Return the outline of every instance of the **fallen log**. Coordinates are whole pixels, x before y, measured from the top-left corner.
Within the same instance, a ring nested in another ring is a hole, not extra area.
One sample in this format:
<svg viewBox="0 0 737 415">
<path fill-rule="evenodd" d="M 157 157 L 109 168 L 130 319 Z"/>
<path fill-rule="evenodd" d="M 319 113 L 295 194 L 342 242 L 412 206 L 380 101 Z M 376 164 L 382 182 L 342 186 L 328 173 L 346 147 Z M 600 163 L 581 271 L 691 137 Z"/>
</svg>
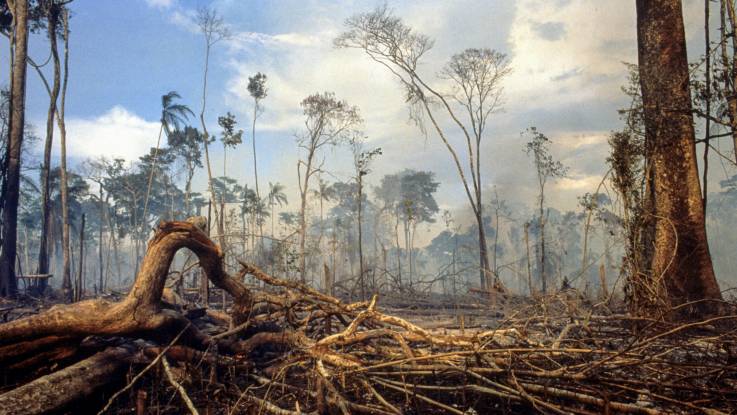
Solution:
<svg viewBox="0 0 737 415">
<path fill-rule="evenodd" d="M 128 366 L 128 361 L 133 355 L 132 351 L 123 347 L 112 347 L 66 368 L 39 378 L 31 382 L 0 395 L 0 415 L 25 415 L 55 412 L 64 409 L 77 400 L 91 396 L 100 388 L 108 384 L 120 380 L 119 376 Z"/>
</svg>

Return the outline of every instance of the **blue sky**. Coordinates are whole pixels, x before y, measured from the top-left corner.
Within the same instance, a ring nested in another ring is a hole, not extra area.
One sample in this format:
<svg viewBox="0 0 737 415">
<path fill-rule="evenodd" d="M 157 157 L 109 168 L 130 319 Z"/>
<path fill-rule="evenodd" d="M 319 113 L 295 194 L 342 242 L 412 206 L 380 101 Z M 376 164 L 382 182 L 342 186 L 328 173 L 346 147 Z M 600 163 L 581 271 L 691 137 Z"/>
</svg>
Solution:
<svg viewBox="0 0 737 415">
<path fill-rule="evenodd" d="M 285 182 L 291 202 L 297 200 L 296 163 L 299 154 L 293 138 L 301 129 L 300 100 L 313 92 L 330 91 L 361 108 L 370 145 L 384 148 L 370 181 L 405 168 L 433 170 L 442 183 L 438 198 L 442 208 L 463 211 L 466 202 L 449 157 L 434 135 L 423 136 L 408 120 L 403 94 L 390 74 L 355 51 L 334 50 L 331 40 L 340 33 L 344 19 L 355 13 L 370 10 L 385 1 L 296 1 L 75 0 L 72 6 L 71 60 L 67 110 L 69 150 L 75 164 L 89 157 L 124 157 L 132 161 L 156 143 L 161 94 L 176 89 L 195 113 L 199 113 L 203 64 L 204 40 L 193 28 L 192 18 L 198 6 L 215 7 L 235 34 L 234 40 L 215 46 L 211 61 L 207 112 L 208 128 L 217 134 L 217 116 L 229 111 L 235 113 L 243 129 L 250 132 L 251 102 L 245 89 L 247 77 L 259 71 L 268 74 L 269 95 L 264 102 L 265 112 L 259 121 L 258 148 L 261 180 Z M 624 82 L 626 72 L 622 62 L 636 60 L 634 0 L 429 0 L 421 1 L 387 1 L 389 7 L 415 29 L 437 40 L 421 71 L 430 79 L 452 54 L 469 47 L 489 47 L 509 54 L 514 72 L 505 83 L 505 110 L 491 121 L 482 154 L 483 174 L 487 187 L 496 186 L 501 197 L 515 202 L 533 203 L 536 183 L 524 151 L 520 132 L 534 124 L 554 141 L 554 153 L 572 168 L 569 177 L 551 185 L 549 198 L 554 207 L 573 209 L 578 195 L 594 190 L 605 169 L 607 134 L 620 126 L 615 110 L 627 102 L 618 89 Z M 45 122 L 46 93 L 35 73 L 29 71 L 28 120 L 41 130 Z M 249 132 L 243 146 L 228 153 L 228 174 L 250 184 L 252 160 Z M 326 154 L 332 168 L 327 180 L 350 178 L 350 157 L 345 149 L 336 149 Z M 684 2 L 688 36 L 692 44 L 698 44 L 702 2 L 692 0 Z M 45 38 L 34 34 L 30 53 L 39 62 L 48 56 Z M 218 175 L 222 168 L 222 147 L 213 145 L 213 169 Z M 195 184 L 204 188 L 204 172 L 198 173 Z M 0 64 L 0 77 L 7 78 L 7 67 Z"/>
</svg>

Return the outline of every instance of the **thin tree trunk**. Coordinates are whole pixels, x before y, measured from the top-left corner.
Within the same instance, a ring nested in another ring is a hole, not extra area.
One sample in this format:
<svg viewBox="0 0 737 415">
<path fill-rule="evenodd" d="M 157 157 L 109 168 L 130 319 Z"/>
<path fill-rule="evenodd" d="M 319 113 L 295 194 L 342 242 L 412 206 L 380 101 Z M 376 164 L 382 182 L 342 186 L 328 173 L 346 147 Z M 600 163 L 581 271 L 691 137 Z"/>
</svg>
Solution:
<svg viewBox="0 0 737 415">
<path fill-rule="evenodd" d="M 98 240 L 99 244 L 98 249 L 98 256 L 99 278 L 99 284 L 98 288 L 101 295 L 104 291 L 104 274 L 103 247 L 103 228 L 105 212 L 105 203 L 102 198 L 103 194 L 103 189 L 102 182 L 100 182 L 99 196 L 100 206 L 99 228 L 98 233 Z"/>
<path fill-rule="evenodd" d="M 398 229 L 399 225 L 399 217 L 397 216 L 395 224 L 395 237 L 397 256 L 397 265 L 398 279 L 399 287 L 400 291 L 403 290 L 402 276 L 401 255 L 401 246 L 400 246 Z"/>
<path fill-rule="evenodd" d="M 488 256 L 488 248 L 486 238 L 486 233 L 483 224 L 483 219 L 480 210 L 476 217 L 479 231 L 478 234 L 479 239 L 480 261 L 480 288 L 483 290 L 491 290 L 492 288 L 491 274 Z"/>
<path fill-rule="evenodd" d="M 695 141 L 689 84 L 689 73 L 681 2 L 677 0 L 637 0 L 637 18 L 639 65 L 647 140 L 652 144 L 652 165 L 654 180 L 655 247 L 651 263 L 652 277 L 656 284 L 661 277 L 664 283 L 666 305 L 676 305 L 695 300 L 722 298 L 714 273 L 706 236 L 704 212 L 696 159 Z M 702 311 L 711 309 L 708 303 L 693 307 Z"/>
<path fill-rule="evenodd" d="M 69 32 L 69 14 L 67 9 L 63 9 L 64 38 L 64 74 L 62 86 L 60 110 L 57 117 L 60 133 L 61 155 L 61 170 L 60 179 L 62 206 L 62 219 L 63 223 L 62 228 L 63 273 L 62 288 L 64 297 L 69 301 L 72 299 L 70 249 L 69 199 L 68 192 L 66 155 L 65 102 L 68 78 Z"/>
<path fill-rule="evenodd" d="M 311 148 L 308 152 L 305 175 L 300 193 L 301 198 L 300 211 L 300 226 L 299 257 L 300 279 L 304 284 L 306 281 L 306 241 L 307 223 L 306 219 L 307 197 L 309 189 L 309 179 L 312 173 L 311 171 L 314 154 L 314 150 Z"/>
<path fill-rule="evenodd" d="M 733 1 L 722 0 L 723 7 L 726 7 L 726 11 L 729 19 L 731 44 L 732 44 L 732 63 L 724 68 L 729 68 L 731 85 L 728 96 L 728 106 L 732 130 L 733 146 L 735 153 L 735 158 L 737 161 L 737 74 L 737 39 L 735 39 L 735 30 L 737 30 L 737 18 Z"/>
<path fill-rule="evenodd" d="M 530 297 L 534 297 L 534 288 L 532 283 L 531 264 L 531 260 L 529 238 L 529 221 L 524 226 L 525 240 L 527 259 L 527 278 L 529 293 Z"/>
<path fill-rule="evenodd" d="M 357 211 L 358 239 L 359 267 L 359 276 L 362 302 L 366 300 L 365 274 L 363 254 L 362 233 L 362 180 L 360 172 L 359 173 L 357 181 L 358 188 Z"/>
<path fill-rule="evenodd" d="M 50 49 L 53 61 L 53 85 L 50 91 L 46 130 L 46 138 L 44 148 L 44 157 L 41 172 L 42 207 L 41 218 L 42 218 L 37 271 L 38 274 L 47 274 L 49 271 L 48 238 L 50 219 L 50 195 L 49 182 L 54 126 L 54 120 L 60 87 L 60 63 L 57 45 L 57 25 L 59 8 L 52 4 L 47 11 L 47 32 L 50 44 Z M 40 284 L 39 290 L 42 292 L 46 284 L 45 278 Z"/>
<path fill-rule="evenodd" d="M 215 210 L 215 217 L 218 217 L 215 195 L 212 184 L 213 179 L 209 153 L 209 133 L 208 133 L 205 121 L 205 116 L 207 93 L 207 83 L 209 67 L 209 58 L 211 47 L 208 39 L 206 39 L 206 48 L 204 68 L 202 96 L 202 106 L 200 114 L 200 120 L 202 129 L 208 177 L 208 185 L 211 197 L 210 198 Z M 225 249 L 224 231 L 220 225 L 218 228 L 218 241 L 221 246 L 221 249 Z"/>
<path fill-rule="evenodd" d="M 544 205 L 544 191 L 541 186 L 540 202 L 539 207 L 539 224 L 540 246 L 540 275 L 542 287 L 542 291 L 543 295 L 547 293 L 547 277 L 545 267 L 546 258 L 545 239 L 545 228 Z"/>
<path fill-rule="evenodd" d="M 254 170 L 255 186 L 256 196 L 259 206 L 260 206 L 261 201 L 258 178 L 257 160 L 256 141 L 256 124 L 258 103 L 259 102 L 255 101 L 254 108 L 254 113 L 252 127 L 252 140 L 253 156 Z M 263 224 L 260 218 L 261 214 L 261 210 L 254 212 L 254 216 L 258 215 L 259 239 L 259 255 L 262 256 L 264 251 L 263 234 Z"/>
<path fill-rule="evenodd" d="M 709 22 L 710 16 L 710 4 L 711 0 L 704 0 L 704 11 L 705 19 L 704 23 L 705 43 L 705 89 L 706 109 L 704 140 L 703 169 L 703 209 L 706 213 L 708 195 L 708 177 L 709 163 L 711 108 L 711 71 L 710 26 Z"/>
<path fill-rule="evenodd" d="M 75 300 L 79 301 L 83 298 L 84 292 L 84 243 L 85 214 L 82 214 L 80 230 L 79 249 L 79 266 L 77 272 L 77 287 L 78 287 Z"/>
<path fill-rule="evenodd" d="M 21 158 L 21 150 L 24 133 L 26 73 L 26 62 L 28 42 L 28 0 L 16 0 L 13 12 L 14 22 L 14 36 L 15 48 L 12 65 L 10 115 L 9 135 L 7 141 L 7 158 L 5 168 L 6 173 L 4 195 L 5 199 L 2 213 L 3 225 L 2 249 L 0 253 L 0 296 L 15 296 L 17 292 L 17 283 L 15 270 L 18 202 L 20 194 Z"/>
</svg>

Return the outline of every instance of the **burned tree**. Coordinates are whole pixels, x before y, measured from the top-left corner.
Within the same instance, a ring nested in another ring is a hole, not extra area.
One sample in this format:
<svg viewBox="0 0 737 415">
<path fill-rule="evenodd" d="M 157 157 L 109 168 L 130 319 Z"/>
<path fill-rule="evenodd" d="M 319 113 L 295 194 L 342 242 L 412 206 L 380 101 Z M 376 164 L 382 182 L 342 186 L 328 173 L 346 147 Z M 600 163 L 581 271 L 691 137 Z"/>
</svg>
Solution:
<svg viewBox="0 0 737 415">
<path fill-rule="evenodd" d="M 546 225 L 545 204 L 545 187 L 549 180 L 565 176 L 567 168 L 563 166 L 561 162 L 553 159 L 549 149 L 550 139 L 534 127 L 531 127 L 527 132 L 531 137 L 530 141 L 526 144 L 526 152 L 533 157 L 539 193 L 538 198 L 539 217 L 538 218 L 540 248 L 540 265 L 539 274 L 541 281 L 543 294 L 547 293 L 546 254 L 545 225 Z"/>
<path fill-rule="evenodd" d="M 338 144 L 347 141 L 354 128 L 362 122 L 357 108 L 342 100 L 338 100 L 332 92 L 326 92 L 310 95 L 301 102 L 305 118 L 305 132 L 297 137 L 297 142 L 300 148 L 305 151 L 305 158 L 299 160 L 297 165 L 298 181 L 301 201 L 299 215 L 300 236 L 299 245 L 299 268 L 301 281 L 306 282 L 306 270 L 307 198 L 311 179 L 313 175 L 321 170 L 321 164 L 317 158 L 320 150 L 324 147 Z"/>
<path fill-rule="evenodd" d="M 654 223 L 654 250 L 650 265 L 650 282 L 654 293 L 670 307 L 693 301 L 722 299 L 714 273 L 706 237 L 704 213 L 697 164 L 685 37 L 681 2 L 677 0 L 638 0 L 636 4 L 640 85 L 641 85 L 647 154 L 651 171 L 647 173 L 652 189 L 653 210 L 650 214 Z M 694 307 L 703 311 L 709 308 L 705 303 Z"/>
<path fill-rule="evenodd" d="M 20 193 L 21 159 L 21 151 L 24 134 L 25 112 L 26 66 L 26 60 L 28 45 L 28 0 L 17 0 L 12 3 L 11 11 L 13 18 L 13 35 L 14 55 L 12 59 L 11 93 L 10 106 L 10 119 L 6 144 L 6 159 L 3 168 L 5 176 L 2 190 L 4 202 L 2 208 L 2 248 L 0 254 L 0 296 L 11 296 L 16 294 L 17 286 L 15 269 L 17 229 L 18 204 Z"/>
<path fill-rule="evenodd" d="M 432 127 L 450 154 L 476 220 L 478 228 L 480 287 L 484 289 L 490 288 L 504 290 L 497 276 L 491 270 L 483 221 L 482 181 L 481 170 L 481 144 L 490 116 L 502 106 L 502 81 L 511 71 L 506 55 L 490 49 L 467 49 L 453 56 L 440 73 L 440 77 L 450 83 L 450 92 L 435 89 L 419 70 L 423 57 L 432 49 L 434 42 L 431 38 L 415 32 L 384 5 L 371 12 L 355 15 L 346 21 L 347 31 L 334 40 L 337 47 L 361 49 L 374 61 L 384 66 L 396 76 L 405 90 L 407 102 L 411 105 L 410 116 L 424 132 L 423 119 L 428 118 Z M 464 137 L 465 145 L 454 144 L 451 139 L 453 133 Z M 466 168 L 460 158 L 465 156 L 469 162 Z M 448 127 L 442 117 L 447 117 Z"/>
</svg>

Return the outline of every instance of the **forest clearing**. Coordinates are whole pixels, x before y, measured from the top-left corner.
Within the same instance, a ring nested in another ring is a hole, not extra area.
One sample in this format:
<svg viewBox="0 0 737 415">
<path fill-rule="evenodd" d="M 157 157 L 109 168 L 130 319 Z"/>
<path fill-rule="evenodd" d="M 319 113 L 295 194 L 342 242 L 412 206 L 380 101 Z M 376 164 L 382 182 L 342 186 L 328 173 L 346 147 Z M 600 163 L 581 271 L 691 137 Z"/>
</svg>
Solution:
<svg viewBox="0 0 737 415">
<path fill-rule="evenodd" d="M 737 196 L 737 15 L 734 0 L 503 1 L 499 0 L 356 2 L 337 0 L 258 2 L 155 0 L 92 3 L 81 0 L 0 0 L 0 31 L 8 41 L 0 62 L 0 205 L 0 414 L 478 414 L 515 413 L 729 414 L 737 412 L 737 268 L 734 255 Z"/>
</svg>

